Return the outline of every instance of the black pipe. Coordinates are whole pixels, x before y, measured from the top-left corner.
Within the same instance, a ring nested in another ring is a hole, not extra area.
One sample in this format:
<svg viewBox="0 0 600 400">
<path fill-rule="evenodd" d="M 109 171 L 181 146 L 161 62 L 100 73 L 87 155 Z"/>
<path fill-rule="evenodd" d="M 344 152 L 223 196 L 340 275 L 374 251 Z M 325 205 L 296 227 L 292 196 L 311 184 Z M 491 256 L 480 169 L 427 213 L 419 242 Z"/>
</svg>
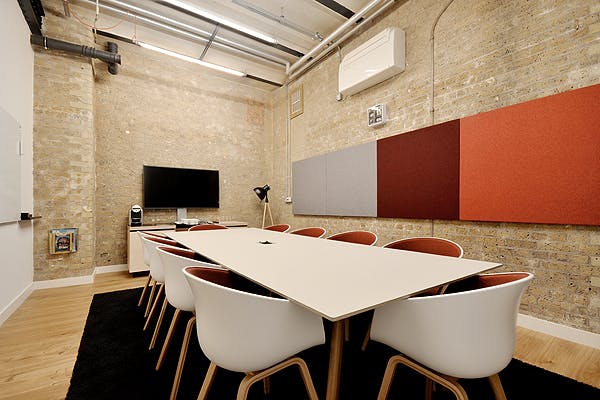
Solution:
<svg viewBox="0 0 600 400">
<path fill-rule="evenodd" d="M 41 46 L 47 49 L 59 50 L 74 53 L 88 57 L 99 59 L 109 64 L 121 64 L 121 58 L 119 54 L 96 49 L 88 46 L 75 44 L 45 37 L 40 35 L 31 35 L 29 43 Z"/>
<path fill-rule="evenodd" d="M 117 55 L 118 51 L 118 46 L 116 43 L 112 42 L 108 41 L 110 42 L 107 42 L 107 50 L 109 53 Z M 113 62 L 108 64 L 108 69 L 109 73 L 113 75 L 117 75 L 118 71 L 118 64 Z"/>
</svg>

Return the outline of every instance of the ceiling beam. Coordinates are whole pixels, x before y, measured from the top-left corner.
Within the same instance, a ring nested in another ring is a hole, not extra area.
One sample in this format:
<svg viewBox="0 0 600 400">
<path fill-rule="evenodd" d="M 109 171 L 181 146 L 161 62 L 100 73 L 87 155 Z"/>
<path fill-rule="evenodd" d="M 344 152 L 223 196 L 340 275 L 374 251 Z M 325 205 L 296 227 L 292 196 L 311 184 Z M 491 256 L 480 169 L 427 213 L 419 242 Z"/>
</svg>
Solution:
<svg viewBox="0 0 600 400">
<path fill-rule="evenodd" d="M 317 2 L 335 12 L 343 16 L 348 19 L 352 17 L 354 14 L 354 12 L 336 1 L 332 0 L 314 0 Z"/>
</svg>

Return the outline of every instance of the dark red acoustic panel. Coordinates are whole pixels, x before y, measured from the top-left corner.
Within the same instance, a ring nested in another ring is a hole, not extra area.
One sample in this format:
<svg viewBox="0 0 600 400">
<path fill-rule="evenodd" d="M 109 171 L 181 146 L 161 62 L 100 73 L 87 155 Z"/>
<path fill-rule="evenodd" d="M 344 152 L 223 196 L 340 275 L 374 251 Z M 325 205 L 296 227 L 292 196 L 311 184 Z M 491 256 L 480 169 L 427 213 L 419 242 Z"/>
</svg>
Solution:
<svg viewBox="0 0 600 400">
<path fill-rule="evenodd" d="M 386 217 L 434 219 L 459 219 L 459 143 L 460 123 L 458 119 L 448 122 L 378 140 L 377 145 L 377 190 L 378 194 L 377 213 L 378 217 Z"/>
<path fill-rule="evenodd" d="M 466 220 L 595 225 L 600 224 L 600 84 L 460 119 L 460 219 Z"/>
</svg>

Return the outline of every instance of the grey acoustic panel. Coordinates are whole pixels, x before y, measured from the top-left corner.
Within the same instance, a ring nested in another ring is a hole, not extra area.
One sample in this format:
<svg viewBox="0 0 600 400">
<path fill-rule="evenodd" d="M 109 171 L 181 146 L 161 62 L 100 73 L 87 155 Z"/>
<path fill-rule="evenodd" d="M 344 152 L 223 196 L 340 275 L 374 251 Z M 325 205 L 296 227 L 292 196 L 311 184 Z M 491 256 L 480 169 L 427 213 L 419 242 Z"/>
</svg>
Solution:
<svg viewBox="0 0 600 400">
<path fill-rule="evenodd" d="M 342 216 L 377 216 L 377 142 L 371 142 L 337 151 L 327 155 L 326 176 L 326 214 Z"/>
<path fill-rule="evenodd" d="M 322 155 L 294 162 L 292 165 L 292 186 L 293 214 L 319 215 L 325 215 L 326 207 L 326 155 Z"/>
</svg>

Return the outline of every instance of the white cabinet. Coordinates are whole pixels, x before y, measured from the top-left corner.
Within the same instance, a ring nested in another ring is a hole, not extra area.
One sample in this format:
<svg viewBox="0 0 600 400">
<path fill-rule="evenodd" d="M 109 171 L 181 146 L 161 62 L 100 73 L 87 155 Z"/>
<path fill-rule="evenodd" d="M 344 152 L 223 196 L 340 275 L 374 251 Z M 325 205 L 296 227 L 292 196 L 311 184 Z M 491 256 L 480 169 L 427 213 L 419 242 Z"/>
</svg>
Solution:
<svg viewBox="0 0 600 400">
<path fill-rule="evenodd" d="M 138 231 L 150 231 L 160 233 L 165 233 L 169 231 L 174 232 L 175 230 L 175 226 L 166 224 L 164 225 L 155 225 L 133 226 L 128 226 L 128 239 L 127 249 L 128 269 L 130 273 L 148 271 L 148 267 L 145 265 L 143 257 L 141 240 L 139 238 Z"/>
</svg>

